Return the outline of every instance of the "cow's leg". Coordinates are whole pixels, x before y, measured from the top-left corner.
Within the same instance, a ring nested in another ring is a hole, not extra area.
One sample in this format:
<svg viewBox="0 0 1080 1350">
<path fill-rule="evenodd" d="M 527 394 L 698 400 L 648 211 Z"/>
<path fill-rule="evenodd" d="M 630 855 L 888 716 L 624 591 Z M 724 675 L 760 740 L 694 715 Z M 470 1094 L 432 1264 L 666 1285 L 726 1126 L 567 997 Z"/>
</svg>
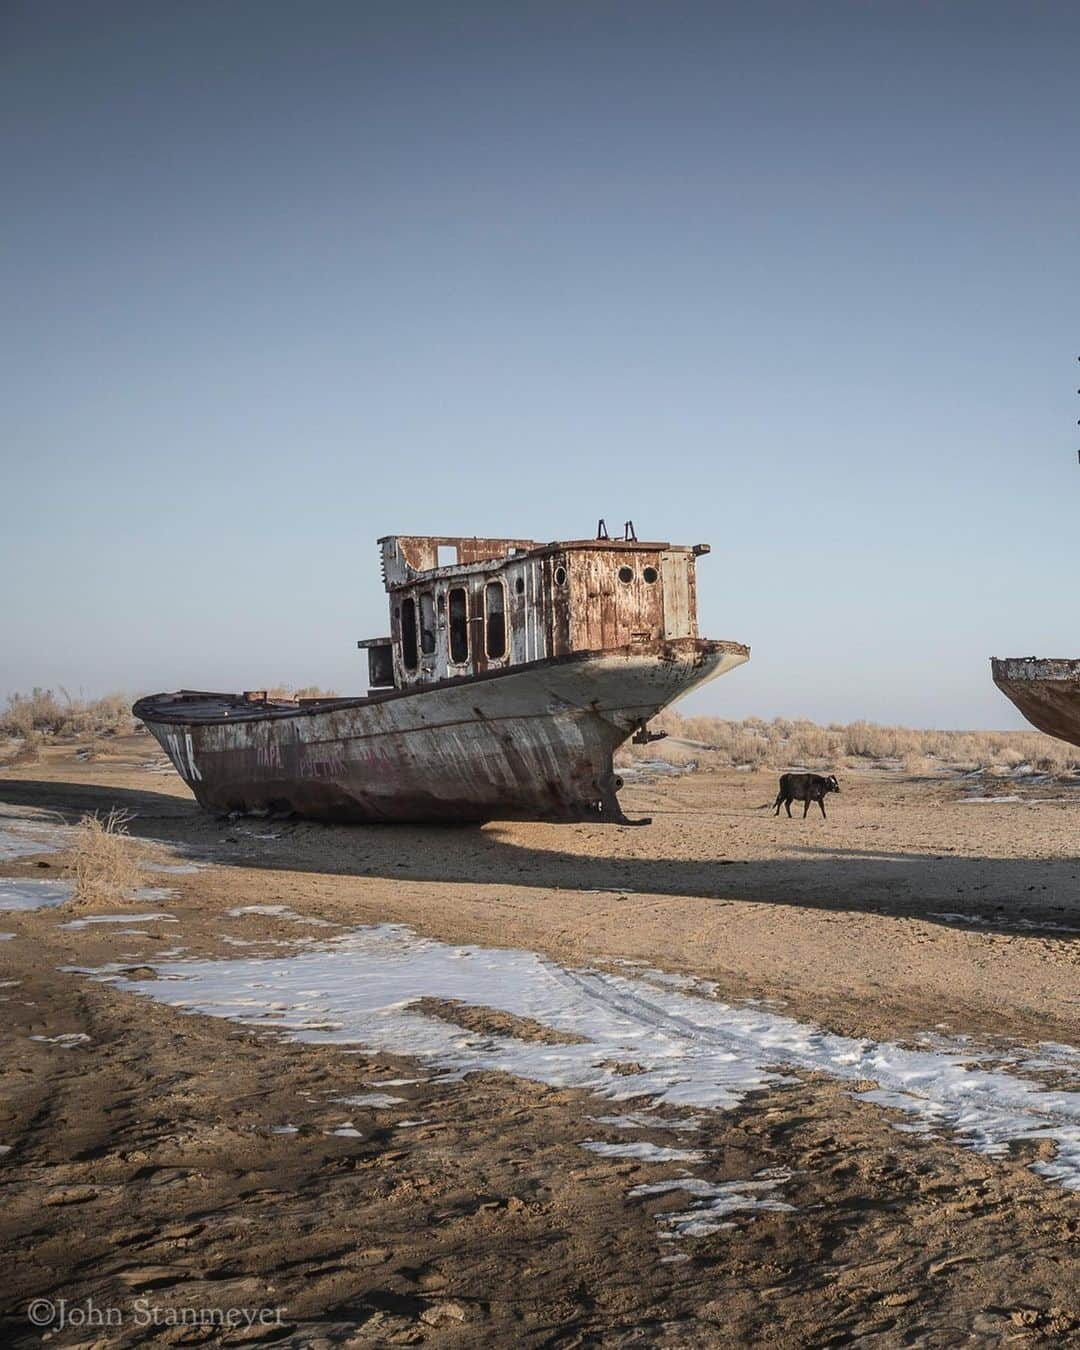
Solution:
<svg viewBox="0 0 1080 1350">
<path fill-rule="evenodd" d="M 808 796 L 804 802 L 804 810 L 803 819 L 805 819 L 807 815 L 809 807 L 811 800 Z"/>
<path fill-rule="evenodd" d="M 778 816 L 783 797 L 782 793 L 779 793 L 774 803 L 775 813 Z"/>
<path fill-rule="evenodd" d="M 785 798 L 785 805 L 788 818 L 792 818 L 791 808 L 791 804 L 792 798 Z"/>
<path fill-rule="evenodd" d="M 823 818 L 827 819 L 826 811 L 825 810 L 823 797 L 818 799 L 818 803 L 820 807 Z"/>
</svg>

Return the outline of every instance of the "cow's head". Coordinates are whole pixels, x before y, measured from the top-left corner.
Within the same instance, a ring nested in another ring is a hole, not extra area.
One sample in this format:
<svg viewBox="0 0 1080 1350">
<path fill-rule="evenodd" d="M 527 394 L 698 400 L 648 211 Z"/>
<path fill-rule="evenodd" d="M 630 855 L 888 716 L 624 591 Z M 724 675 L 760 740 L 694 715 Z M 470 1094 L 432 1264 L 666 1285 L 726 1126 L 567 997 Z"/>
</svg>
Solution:
<svg viewBox="0 0 1080 1350">
<path fill-rule="evenodd" d="M 826 791 L 839 793 L 840 789 L 836 777 L 831 775 L 826 778 Z"/>
</svg>

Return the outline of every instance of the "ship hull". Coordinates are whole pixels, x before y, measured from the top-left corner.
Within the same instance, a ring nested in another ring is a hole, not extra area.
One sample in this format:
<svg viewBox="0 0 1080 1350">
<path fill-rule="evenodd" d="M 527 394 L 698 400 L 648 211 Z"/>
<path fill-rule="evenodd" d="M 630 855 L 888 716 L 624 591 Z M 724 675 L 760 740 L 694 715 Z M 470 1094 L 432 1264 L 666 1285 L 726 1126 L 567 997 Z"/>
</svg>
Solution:
<svg viewBox="0 0 1080 1350">
<path fill-rule="evenodd" d="M 1023 658 L 1019 659 L 992 659 L 992 674 L 995 683 L 1036 729 L 1080 747 L 1080 660 Z"/>
<path fill-rule="evenodd" d="M 134 705 L 202 806 L 219 813 L 292 815 L 334 821 L 482 822 L 493 819 L 626 821 L 618 804 L 612 754 L 639 726 L 688 691 L 748 660 L 749 650 L 738 643 L 683 639 L 644 651 L 583 653 L 417 690 L 395 691 L 362 699 L 327 700 L 293 709 L 248 709 L 234 696 L 155 695 Z"/>
</svg>

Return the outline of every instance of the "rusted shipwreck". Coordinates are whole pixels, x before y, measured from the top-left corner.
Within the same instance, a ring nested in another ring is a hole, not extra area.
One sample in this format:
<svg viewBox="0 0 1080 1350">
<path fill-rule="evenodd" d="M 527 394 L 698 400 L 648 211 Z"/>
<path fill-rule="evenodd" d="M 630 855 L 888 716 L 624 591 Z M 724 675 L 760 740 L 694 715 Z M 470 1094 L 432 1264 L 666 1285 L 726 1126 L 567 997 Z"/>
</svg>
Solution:
<svg viewBox="0 0 1080 1350">
<path fill-rule="evenodd" d="M 992 658 L 992 674 L 995 684 L 1018 708 L 1029 722 L 1039 730 L 1075 745 L 1080 745 L 1080 660 L 1064 659 Z"/>
<path fill-rule="evenodd" d="M 618 803 L 613 753 L 626 739 L 653 740 L 646 723 L 661 709 L 696 686 L 749 660 L 749 649 L 738 642 L 700 639 L 696 619 L 696 560 L 709 549 L 638 541 L 629 527 L 622 539 L 609 539 L 601 523 L 600 538 L 549 544 L 520 539 L 390 536 L 380 540 L 384 586 L 389 594 L 391 636 L 360 641 L 369 665 L 369 692 L 361 697 L 282 700 L 260 692 L 227 694 L 186 691 L 144 697 L 133 706 L 202 805 L 219 813 L 284 814 L 334 821 L 480 822 L 496 819 L 627 821 Z"/>
</svg>

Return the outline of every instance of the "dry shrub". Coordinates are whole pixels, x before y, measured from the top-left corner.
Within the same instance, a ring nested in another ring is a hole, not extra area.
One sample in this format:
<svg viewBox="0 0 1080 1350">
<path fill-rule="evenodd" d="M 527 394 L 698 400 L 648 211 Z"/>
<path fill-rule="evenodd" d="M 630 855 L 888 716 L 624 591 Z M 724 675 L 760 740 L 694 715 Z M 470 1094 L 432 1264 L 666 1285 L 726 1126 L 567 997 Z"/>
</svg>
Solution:
<svg viewBox="0 0 1080 1350">
<path fill-rule="evenodd" d="M 6 708 L 0 711 L 0 733 L 26 738 L 33 732 L 65 737 L 108 736 L 131 733 L 135 726 L 130 711 L 130 699 L 122 693 L 112 693 L 90 702 L 61 688 L 59 698 L 49 689 L 34 688 L 29 695 L 16 693 L 9 696 Z"/>
<path fill-rule="evenodd" d="M 0 715 L 0 730 L 12 736 L 28 737 L 32 732 L 53 732 L 64 718 L 64 709 L 51 690 L 35 687 L 29 695 L 15 693 L 9 696 L 7 707 Z"/>
<path fill-rule="evenodd" d="M 138 883 L 139 871 L 133 844 L 127 829 L 131 814 L 113 807 L 103 818 L 96 813 L 83 815 L 77 828 L 74 850 L 75 880 L 74 902 L 85 905 L 122 902 Z"/>
<path fill-rule="evenodd" d="M 134 730 L 135 722 L 130 711 L 131 699 L 123 693 L 113 693 L 91 701 L 73 697 L 65 690 L 61 690 L 66 701 L 65 716 L 56 731 L 59 736 L 97 738 L 128 734 Z"/>
<path fill-rule="evenodd" d="M 40 759 L 41 751 L 45 743 L 44 738 L 39 732 L 29 731 L 23 737 L 20 745 L 9 755 L 3 761 L 3 767 L 15 767 L 37 763 Z"/>
</svg>

